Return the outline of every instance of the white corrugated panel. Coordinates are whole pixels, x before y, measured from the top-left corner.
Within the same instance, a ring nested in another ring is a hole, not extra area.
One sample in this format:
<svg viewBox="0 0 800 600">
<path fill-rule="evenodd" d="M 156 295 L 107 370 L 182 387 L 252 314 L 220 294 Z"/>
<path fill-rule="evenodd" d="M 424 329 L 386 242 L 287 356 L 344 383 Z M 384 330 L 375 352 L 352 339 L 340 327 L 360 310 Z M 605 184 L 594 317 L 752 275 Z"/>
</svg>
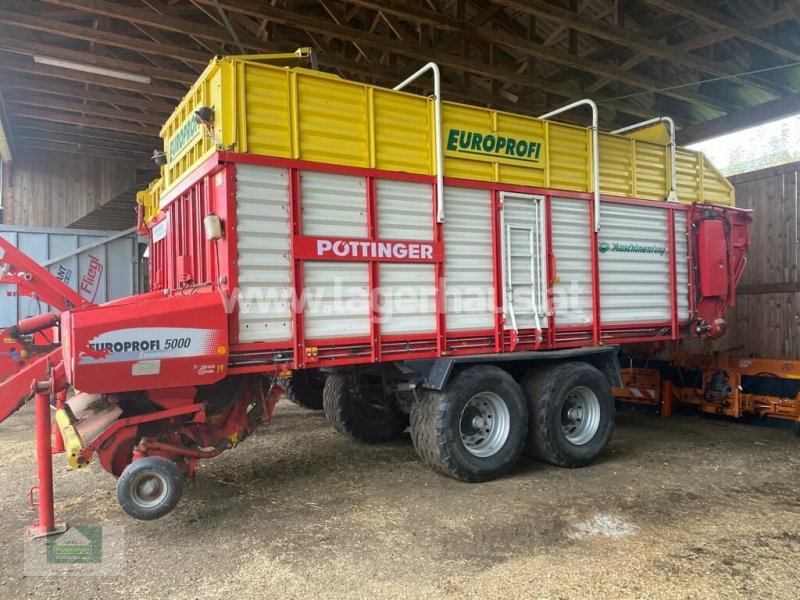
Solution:
<svg viewBox="0 0 800 600">
<path fill-rule="evenodd" d="M 368 286 L 369 274 L 367 262 L 321 261 L 304 261 L 304 306 L 305 338 L 310 339 L 370 335 L 370 315 Z"/>
<path fill-rule="evenodd" d="M 668 212 L 662 208 L 604 202 L 601 206 L 600 257 L 600 299 L 601 319 L 603 324 L 670 321 L 671 310 L 667 218 Z"/>
<path fill-rule="evenodd" d="M 448 331 L 493 329 L 495 298 L 493 284 L 492 209 L 490 191 L 447 186 L 444 191 L 446 215 L 443 231 L 445 247 L 446 307 L 446 326 Z"/>
<path fill-rule="evenodd" d="M 589 233 L 589 202 L 585 200 L 552 197 L 551 202 L 551 218 L 552 242 L 556 265 L 556 280 L 553 286 L 555 318 L 556 326 L 587 325 L 592 324 L 592 294 L 591 263 Z"/>
<path fill-rule="evenodd" d="M 378 237 L 384 239 L 419 240 L 433 240 L 433 209 L 432 184 L 379 179 L 376 183 L 376 192 Z"/>
<path fill-rule="evenodd" d="M 366 181 L 364 177 L 359 177 L 313 171 L 301 171 L 300 183 L 302 214 L 302 233 L 308 236 L 328 236 L 362 238 L 367 236 L 366 199 Z"/>
<path fill-rule="evenodd" d="M 689 319 L 689 268 L 687 256 L 688 249 L 687 214 L 685 211 L 675 211 L 676 267 L 678 318 L 681 322 L 685 321 Z"/>
<path fill-rule="evenodd" d="M 546 250 L 543 203 L 543 197 L 510 193 L 503 193 L 503 216 L 502 221 L 504 307 L 506 315 L 506 327 L 520 329 L 543 328 L 546 324 L 544 318 L 547 314 L 546 277 L 545 257 Z M 509 284 L 511 291 L 511 302 L 509 302 Z"/>
<path fill-rule="evenodd" d="M 239 283 L 239 342 L 248 342 L 290 340 L 292 336 L 290 240 L 288 174 L 287 169 L 241 164 L 237 164 L 236 171 L 238 271 Z"/>
<path fill-rule="evenodd" d="M 420 333 L 430 333 L 436 331 L 435 288 L 434 282 L 435 278 L 434 265 L 430 264 L 396 263 L 383 263 L 379 266 L 381 326 L 383 334 Z"/>
<path fill-rule="evenodd" d="M 381 263 L 379 267 L 381 325 L 383 334 L 428 333 L 435 332 L 436 326 L 435 299 L 435 270 L 432 264 Z M 398 181 L 381 179 L 376 182 L 377 223 L 378 237 L 384 239 L 430 240 L 434 238 L 432 184 Z"/>
</svg>

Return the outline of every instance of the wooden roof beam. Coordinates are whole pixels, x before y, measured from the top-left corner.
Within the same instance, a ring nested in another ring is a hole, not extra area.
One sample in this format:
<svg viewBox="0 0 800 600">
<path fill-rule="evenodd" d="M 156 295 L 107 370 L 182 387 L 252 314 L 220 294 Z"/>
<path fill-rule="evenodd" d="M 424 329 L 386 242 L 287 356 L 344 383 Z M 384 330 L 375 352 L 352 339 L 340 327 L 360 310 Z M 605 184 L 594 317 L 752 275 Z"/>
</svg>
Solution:
<svg viewBox="0 0 800 600">
<path fill-rule="evenodd" d="M 450 28 L 460 27 L 461 31 L 454 31 L 452 35 L 501 45 L 524 53 L 532 57 L 540 58 L 565 67 L 577 69 L 603 76 L 653 92 L 665 87 L 662 81 L 631 73 L 612 65 L 558 50 L 537 42 L 525 39 L 525 37 L 493 30 L 490 25 L 482 26 L 475 26 L 471 23 L 460 22 L 447 18 Z M 712 110 L 716 114 L 727 112 L 738 104 L 720 100 L 686 89 L 680 90 L 666 90 L 661 94 L 682 101 L 700 105 Z M 401 6 L 389 1 L 390 13 L 411 20 L 421 11 L 410 8 L 405 3 Z M 345 0 L 361 6 L 375 7 L 383 5 L 387 0 Z M 568 27 L 569 23 L 565 21 L 564 26 Z M 493 5 L 502 8 L 499 4 Z"/>
<path fill-rule="evenodd" d="M 168 43 L 156 43 L 130 36 L 57 21 L 38 16 L 34 17 L 4 8 L 0 13 L 0 24 L 76 39 L 93 42 L 137 52 L 141 54 L 165 57 L 197 64 L 204 67 L 211 57 L 205 53 L 193 51 L 184 47 Z"/>
<path fill-rule="evenodd" d="M 74 102 L 35 95 L 22 96 L 18 94 L 5 93 L 4 97 L 8 106 L 13 107 L 12 114 L 16 114 L 16 108 L 22 108 L 29 106 L 59 111 L 71 112 L 98 117 L 105 117 L 138 123 L 154 125 L 160 128 L 166 122 L 168 115 L 161 115 L 107 108 L 92 104 L 87 104 L 83 102 Z"/>
<path fill-rule="evenodd" d="M 61 79 L 72 82 L 80 82 L 112 89 L 116 89 L 139 93 L 148 96 L 157 96 L 167 98 L 173 101 L 179 100 L 185 93 L 185 89 L 180 89 L 162 84 L 148 85 L 117 78 L 54 67 L 47 65 L 36 64 L 32 59 L 26 59 L 2 52 L 0 63 L 0 72 L 9 71 Z"/>
<path fill-rule="evenodd" d="M 171 69 L 164 69 L 143 64 L 64 48 L 35 42 L 31 42 L 7 35 L 0 37 L 0 50 L 12 53 L 32 56 L 36 55 L 49 57 L 91 65 L 166 81 L 190 84 L 195 81 L 197 75 L 183 74 Z M 71 74 L 76 70 L 69 70 Z"/>
<path fill-rule="evenodd" d="M 67 85 L 52 81 L 44 81 L 22 77 L 17 77 L 0 74 L 0 90 L 5 92 L 19 90 L 25 90 L 44 94 L 74 98 L 78 97 L 84 100 L 134 108 L 145 109 L 149 114 L 170 115 L 178 103 L 173 103 L 125 94 L 87 90 L 82 86 Z"/>
<path fill-rule="evenodd" d="M 221 5 L 228 11 L 272 20 L 289 26 L 357 41 L 367 46 L 390 50 L 394 53 L 425 62 L 433 60 L 443 66 L 465 71 L 482 76 L 487 73 L 487 69 L 491 69 L 491 76 L 495 79 L 521 85 L 539 90 L 544 89 L 567 98 L 579 98 L 583 95 L 579 88 L 549 81 L 500 67 L 491 67 L 485 63 L 440 52 L 435 49 L 423 49 L 404 42 L 373 34 L 355 28 L 337 25 L 326 19 L 279 9 L 259 2 L 222 0 Z M 630 107 L 628 103 L 615 102 L 607 98 L 606 107 L 642 117 L 642 112 Z M 200 3 L 211 4 L 214 0 L 195 0 Z M 648 112 L 648 116 L 655 116 L 654 112 Z"/>
<path fill-rule="evenodd" d="M 759 89 L 773 97 L 789 91 L 785 86 L 756 76 L 742 77 L 732 68 L 724 67 L 713 61 L 654 41 L 636 34 L 578 14 L 540 0 L 487 0 L 526 14 L 533 14 L 560 23 L 568 22 L 570 27 L 599 38 L 705 73 L 727 78 L 742 85 Z"/>
<path fill-rule="evenodd" d="M 766 35 L 742 21 L 727 16 L 720 10 L 711 10 L 696 3 L 683 0 L 646 0 L 650 4 L 680 15 L 717 30 L 723 30 L 738 38 L 765 49 L 777 55 L 795 62 L 800 61 L 800 49 L 790 43 L 790 39 L 783 39 L 781 44 L 774 43 L 774 37 Z"/>
<path fill-rule="evenodd" d="M 677 135 L 679 143 L 684 144 L 694 143 L 742 130 L 781 118 L 797 114 L 800 110 L 800 94 L 794 94 L 710 120 L 686 127 L 678 131 Z"/>
<path fill-rule="evenodd" d="M 30 119 L 83 126 L 83 127 L 135 134 L 147 137 L 157 137 L 159 128 L 138 125 L 127 122 L 107 119 L 98 119 L 55 110 L 42 110 L 25 106 L 18 106 L 13 113 L 13 117 L 25 117 Z"/>
</svg>

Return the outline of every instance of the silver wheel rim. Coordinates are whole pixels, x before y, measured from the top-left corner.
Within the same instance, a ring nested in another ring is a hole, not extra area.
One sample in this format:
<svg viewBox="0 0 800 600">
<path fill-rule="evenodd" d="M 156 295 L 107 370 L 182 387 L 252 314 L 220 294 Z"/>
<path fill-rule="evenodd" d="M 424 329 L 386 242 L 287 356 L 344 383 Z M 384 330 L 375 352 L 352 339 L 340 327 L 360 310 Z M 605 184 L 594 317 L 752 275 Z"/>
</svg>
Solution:
<svg viewBox="0 0 800 600">
<path fill-rule="evenodd" d="M 562 431 L 567 440 L 574 445 L 585 445 L 593 439 L 599 429 L 601 409 L 599 400 L 592 390 L 584 386 L 571 389 L 567 394 L 561 409 L 561 421 Z"/>
<path fill-rule="evenodd" d="M 484 458 L 492 456 L 502 449 L 509 436 L 510 428 L 510 415 L 508 407 L 501 397 L 492 392 L 482 392 L 472 397 L 466 404 L 462 412 L 460 422 L 460 433 L 462 442 L 469 453 L 477 457 Z"/>
<path fill-rule="evenodd" d="M 135 502 L 142 507 L 150 508 L 161 503 L 168 492 L 168 484 L 165 477 L 157 473 L 150 473 L 146 472 L 138 475 L 132 483 L 131 490 L 132 495 Z"/>
</svg>

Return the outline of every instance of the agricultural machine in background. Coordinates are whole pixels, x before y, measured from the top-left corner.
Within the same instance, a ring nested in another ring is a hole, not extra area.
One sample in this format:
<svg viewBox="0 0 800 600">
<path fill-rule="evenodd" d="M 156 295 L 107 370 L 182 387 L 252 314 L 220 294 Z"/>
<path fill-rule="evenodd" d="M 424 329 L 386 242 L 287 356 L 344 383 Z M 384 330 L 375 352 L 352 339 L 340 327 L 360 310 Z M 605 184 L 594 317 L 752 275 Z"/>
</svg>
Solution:
<svg viewBox="0 0 800 600">
<path fill-rule="evenodd" d="M 372 444 L 397 438 L 408 428 L 420 459 L 441 473 L 468 482 L 488 481 L 508 472 L 523 452 L 561 467 L 589 465 L 605 447 L 614 425 L 612 386 L 622 385 L 616 354 L 618 344 L 722 336 L 749 245 L 750 212 L 733 207 L 733 188 L 700 154 L 676 147 L 671 119 L 657 119 L 610 133 L 599 132 L 596 104 L 585 99 L 536 119 L 442 101 L 439 69 L 432 62 L 390 91 L 297 66 L 309 52 L 292 55 L 215 58 L 163 128 L 162 178 L 140 197 L 141 227 L 149 236 L 150 292 L 98 305 L 78 304 L 4 246 L 5 273 L 25 289 L 25 273 L 34 273 L 35 290 L 58 313 L 17 327 L 11 340 L 57 325 L 60 348 L 41 355 L 0 387 L 0 421 L 19 406 L 8 384 L 36 395 L 41 518 L 34 535 L 54 531 L 49 443 L 51 399 L 74 393 L 55 414 L 71 467 L 82 468 L 95 461 L 116 478 L 119 504 L 132 517 L 155 520 L 173 509 L 198 462 L 236 446 L 270 417 L 284 387 L 302 404 L 322 409 L 337 431 Z M 592 111 L 590 127 L 561 124 L 553 118 L 577 108 Z M 418 96 L 400 90 L 427 75 L 433 76 L 433 96 Z"/>
</svg>

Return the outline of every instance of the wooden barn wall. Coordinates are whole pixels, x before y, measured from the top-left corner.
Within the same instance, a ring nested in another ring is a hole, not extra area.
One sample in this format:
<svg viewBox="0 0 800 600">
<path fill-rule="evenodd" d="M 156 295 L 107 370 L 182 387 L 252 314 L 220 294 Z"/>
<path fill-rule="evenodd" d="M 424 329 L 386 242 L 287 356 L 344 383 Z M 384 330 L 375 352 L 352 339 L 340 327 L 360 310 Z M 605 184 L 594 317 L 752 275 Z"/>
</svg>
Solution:
<svg viewBox="0 0 800 600">
<path fill-rule="evenodd" d="M 737 305 L 728 312 L 729 331 L 723 338 L 712 343 L 689 342 L 684 344 L 686 350 L 696 352 L 727 349 L 744 346 L 731 354 L 800 359 L 800 285 L 798 277 L 798 248 L 800 244 L 800 224 L 798 220 L 798 181 L 800 177 L 800 162 L 739 175 L 730 178 L 736 189 L 736 206 L 754 209 L 754 220 L 751 230 L 752 245 L 748 258 L 748 264 L 737 291 Z"/>
<path fill-rule="evenodd" d="M 123 194 L 129 194 L 132 204 L 136 183 L 136 172 L 135 163 L 122 159 L 92 156 L 63 152 L 39 150 L 22 150 L 16 154 L 11 168 L 10 187 L 6 188 L 3 200 L 4 208 L 3 220 L 6 224 L 46 227 L 68 227 L 88 214 Z"/>
</svg>

